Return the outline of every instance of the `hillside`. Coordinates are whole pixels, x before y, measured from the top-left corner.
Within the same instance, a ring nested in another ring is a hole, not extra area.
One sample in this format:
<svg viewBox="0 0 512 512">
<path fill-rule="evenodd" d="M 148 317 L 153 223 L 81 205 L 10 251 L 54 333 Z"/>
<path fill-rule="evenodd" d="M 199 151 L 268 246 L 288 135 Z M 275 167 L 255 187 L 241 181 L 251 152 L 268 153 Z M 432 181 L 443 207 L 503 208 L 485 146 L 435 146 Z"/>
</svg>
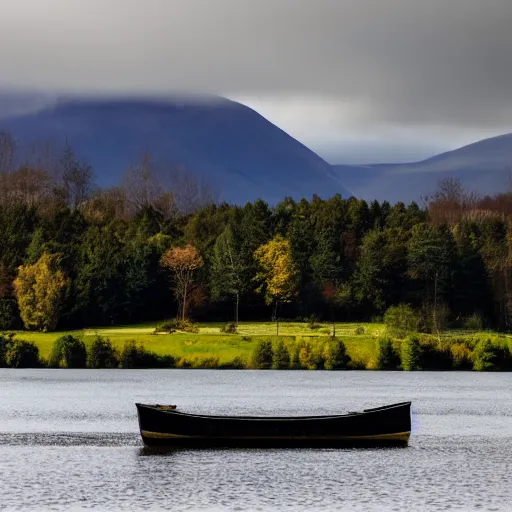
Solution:
<svg viewBox="0 0 512 512">
<path fill-rule="evenodd" d="M 480 141 L 458 149 L 435 156 L 420 162 L 401 164 L 380 164 L 361 166 L 334 165 L 334 167 L 346 186 L 352 190 L 356 196 L 369 200 L 378 199 L 392 202 L 418 200 L 424 195 L 434 191 L 439 180 L 449 177 L 459 178 L 465 187 L 477 190 L 483 194 L 493 194 L 501 192 L 508 188 L 512 169 L 512 134 L 507 134 Z"/>
<path fill-rule="evenodd" d="M 217 193 L 219 198 L 230 202 L 241 203 L 261 197 L 272 204 L 286 196 L 297 198 L 310 197 L 315 193 L 325 198 L 339 192 L 344 197 L 351 195 L 344 187 L 330 165 L 306 147 L 251 109 L 238 103 L 217 97 L 202 99 L 186 97 L 175 97 L 167 100 L 152 100 L 137 98 L 95 98 L 63 99 L 34 112 L 14 115 L 7 111 L 0 113 L 0 129 L 10 131 L 25 152 L 35 145 L 49 143 L 55 147 L 62 147 L 68 140 L 80 157 L 85 159 L 93 166 L 99 186 L 110 186 L 117 184 L 128 167 L 138 161 L 144 152 L 149 152 L 154 160 L 162 165 L 179 166 L 205 178 Z"/>
</svg>

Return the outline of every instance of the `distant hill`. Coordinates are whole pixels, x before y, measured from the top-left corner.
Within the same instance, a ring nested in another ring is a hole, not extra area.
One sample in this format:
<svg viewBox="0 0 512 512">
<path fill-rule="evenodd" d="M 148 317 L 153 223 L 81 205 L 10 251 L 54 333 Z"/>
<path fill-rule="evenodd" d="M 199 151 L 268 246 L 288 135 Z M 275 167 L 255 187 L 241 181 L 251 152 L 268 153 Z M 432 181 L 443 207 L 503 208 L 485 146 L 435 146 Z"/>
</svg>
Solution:
<svg viewBox="0 0 512 512">
<path fill-rule="evenodd" d="M 287 196 L 297 199 L 315 194 L 327 198 L 339 192 L 344 198 L 353 195 L 369 200 L 373 199 L 410 202 L 434 191 L 439 180 L 448 177 L 458 177 L 466 187 L 488 194 L 500 192 L 508 187 L 512 170 L 512 134 L 491 138 L 418 162 L 400 164 L 330 165 L 315 153 L 248 107 L 220 97 L 172 97 L 164 99 L 129 98 L 65 98 L 56 100 L 44 95 L 8 94 L 0 92 L 0 130 L 11 131 L 26 155 L 31 147 L 50 143 L 57 149 L 69 142 L 80 156 L 93 166 L 99 185 L 106 186 L 117 184 L 128 167 L 138 162 L 145 151 L 159 164 L 183 167 L 205 178 L 222 200 L 240 204 L 258 198 L 274 203 Z"/>
<path fill-rule="evenodd" d="M 274 203 L 288 195 L 298 199 L 316 194 L 327 198 L 338 192 L 345 197 L 352 195 L 344 186 L 332 166 L 306 147 L 251 109 L 238 103 L 217 97 L 207 98 L 174 97 L 167 100 L 150 100 L 142 98 L 76 98 L 59 100 L 42 107 L 36 102 L 38 109 L 28 113 L 24 111 L 22 98 L 16 96 L 16 105 L 0 96 L 0 130 L 9 130 L 25 149 L 37 144 L 49 142 L 57 147 L 63 147 L 66 141 L 72 145 L 79 156 L 86 159 L 94 168 L 98 184 L 105 186 L 118 184 L 126 168 L 138 161 L 144 152 L 149 152 L 155 162 L 183 167 L 206 178 L 219 194 L 220 198 L 237 204 L 258 198 Z"/>
<path fill-rule="evenodd" d="M 392 202 L 418 200 L 422 196 L 435 190 L 440 179 L 448 177 L 459 178 L 466 188 L 478 190 L 481 194 L 494 194 L 506 190 L 510 185 L 510 178 L 512 174 L 512 134 L 507 134 L 480 141 L 458 149 L 438 155 L 420 162 L 401 164 L 381 164 L 354 166 L 350 165 L 335 165 L 334 167 L 343 183 L 354 192 L 356 196 L 369 200 L 378 199 Z"/>
</svg>

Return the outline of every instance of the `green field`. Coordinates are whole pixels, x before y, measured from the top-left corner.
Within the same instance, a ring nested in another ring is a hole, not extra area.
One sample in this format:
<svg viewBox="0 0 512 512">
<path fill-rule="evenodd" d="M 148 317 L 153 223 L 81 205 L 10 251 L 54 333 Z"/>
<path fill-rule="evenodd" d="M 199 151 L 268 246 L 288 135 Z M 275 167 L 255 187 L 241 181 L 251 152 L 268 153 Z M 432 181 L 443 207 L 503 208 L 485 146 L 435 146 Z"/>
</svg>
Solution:
<svg viewBox="0 0 512 512">
<path fill-rule="evenodd" d="M 264 322 L 253 323 L 241 322 L 237 334 L 225 334 L 220 332 L 221 323 L 199 323 L 199 333 L 190 333 L 154 334 L 155 324 L 146 324 L 101 328 L 93 328 L 77 331 L 42 333 L 22 331 L 16 331 L 16 337 L 34 342 L 39 348 L 41 356 L 46 359 L 49 357 L 53 344 L 57 338 L 65 334 L 72 334 L 82 338 L 87 347 L 97 335 L 108 337 L 116 348 L 121 349 L 126 341 L 135 340 L 143 344 L 145 348 L 159 355 L 172 355 L 178 358 L 185 357 L 218 357 L 221 362 L 231 361 L 235 356 L 249 357 L 258 341 L 262 339 L 276 339 L 276 323 Z M 377 337 L 385 331 L 383 324 L 344 323 L 336 326 L 336 335 L 343 340 L 352 359 L 366 362 L 374 356 Z M 322 324 L 316 329 L 310 329 L 306 323 L 294 322 L 282 322 L 279 327 L 279 336 L 289 343 L 305 340 L 324 342 L 332 330 L 331 324 Z M 362 326 L 364 333 L 355 334 L 361 331 Z"/>
<path fill-rule="evenodd" d="M 48 359 L 55 340 L 65 334 L 72 334 L 81 338 L 88 347 L 97 335 L 109 338 L 116 348 L 121 349 L 126 341 L 133 340 L 143 345 L 146 349 L 159 355 L 171 355 L 177 358 L 218 358 L 220 363 L 231 361 L 237 356 L 248 360 L 257 342 L 263 339 L 276 339 L 276 323 L 264 322 L 241 322 L 238 334 L 227 334 L 219 332 L 223 324 L 217 323 L 199 323 L 199 333 L 176 332 L 171 334 L 154 334 L 156 324 L 145 324 L 99 328 L 92 328 L 79 331 L 42 333 L 19 331 L 15 333 L 17 338 L 34 342 L 39 347 L 41 358 Z M 377 339 L 386 332 L 384 324 L 366 323 L 345 323 L 336 325 L 336 336 L 343 341 L 352 360 L 367 368 L 373 368 L 376 360 Z M 279 327 L 279 335 L 288 346 L 308 340 L 314 343 L 324 344 L 332 330 L 331 324 L 321 323 L 315 329 L 311 329 L 306 323 L 296 322 L 282 322 Z M 495 340 L 500 336 L 494 333 L 472 333 L 452 331 L 444 334 L 443 338 L 447 340 L 469 335 L 474 338 L 486 337 Z M 511 341 L 503 339 L 506 343 Z"/>
</svg>

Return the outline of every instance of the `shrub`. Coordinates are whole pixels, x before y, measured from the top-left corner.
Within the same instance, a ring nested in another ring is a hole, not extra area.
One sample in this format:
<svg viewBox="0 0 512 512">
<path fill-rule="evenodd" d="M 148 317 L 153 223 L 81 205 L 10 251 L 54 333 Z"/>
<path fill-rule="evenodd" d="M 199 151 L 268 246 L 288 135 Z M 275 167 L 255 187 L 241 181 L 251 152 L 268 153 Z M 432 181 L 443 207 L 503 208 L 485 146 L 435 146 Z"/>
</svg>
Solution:
<svg viewBox="0 0 512 512">
<path fill-rule="evenodd" d="M 0 334 L 0 367 L 6 367 L 6 356 L 8 349 L 10 345 L 13 341 L 14 334 Z"/>
<path fill-rule="evenodd" d="M 377 349 L 376 368 L 379 370 L 395 370 L 400 364 L 400 358 L 397 352 L 394 347 L 391 339 L 383 337 L 379 339 L 377 343 Z"/>
<path fill-rule="evenodd" d="M 242 336 L 242 340 L 246 342 L 251 342 L 252 340 L 253 339 L 249 336 Z"/>
<path fill-rule="evenodd" d="M 183 357 L 179 359 L 176 364 L 176 368 L 185 369 L 189 369 L 193 367 L 193 361 L 190 360 L 190 359 Z"/>
<path fill-rule="evenodd" d="M 170 320 L 166 320 L 158 324 L 156 328 L 155 329 L 155 333 L 167 333 L 169 334 L 175 332 L 176 328 L 177 321 L 176 319 L 172 319 Z"/>
<path fill-rule="evenodd" d="M 206 357 L 202 358 L 198 357 L 193 360 L 192 365 L 193 368 L 202 369 L 217 369 L 219 366 L 219 358 L 217 357 Z"/>
<path fill-rule="evenodd" d="M 19 312 L 17 306 L 16 300 L 9 298 L 0 298 L 0 329 L 9 330 L 20 326 L 19 316 Z"/>
<path fill-rule="evenodd" d="M 237 334 L 238 331 L 237 326 L 235 322 L 229 322 L 225 324 L 225 325 L 221 327 L 220 332 L 228 334 Z"/>
<path fill-rule="evenodd" d="M 219 366 L 220 369 L 245 369 L 247 368 L 247 364 L 246 360 L 242 357 L 240 356 L 236 356 L 233 360 L 222 363 Z"/>
<path fill-rule="evenodd" d="M 22 340 L 13 340 L 8 347 L 5 356 L 5 365 L 12 368 L 35 368 L 40 366 L 39 351 L 38 347 L 34 344 L 30 342 Z"/>
<path fill-rule="evenodd" d="M 172 333 L 178 331 L 193 333 L 198 333 L 199 329 L 193 322 L 187 319 L 183 320 L 179 319 L 171 319 L 163 322 L 157 325 L 155 332 L 159 332 Z"/>
<path fill-rule="evenodd" d="M 290 369 L 301 369 L 300 355 L 300 351 L 303 345 L 304 344 L 300 343 L 292 347 L 290 351 Z"/>
<path fill-rule="evenodd" d="M 364 370 L 366 369 L 366 365 L 364 361 L 362 360 L 356 359 L 352 359 L 348 362 L 347 366 L 347 370 Z"/>
<path fill-rule="evenodd" d="M 147 350 L 142 344 L 137 344 L 136 340 L 128 340 L 125 343 L 121 352 L 120 359 L 120 367 L 127 369 L 154 368 L 169 368 L 175 366 L 175 358 L 169 355 L 165 356 L 160 356 Z"/>
<path fill-rule="evenodd" d="M 408 336 L 401 344 L 401 366 L 403 370 L 408 371 L 421 370 L 421 348 L 418 337 L 413 335 L 414 336 Z"/>
<path fill-rule="evenodd" d="M 50 367 L 59 368 L 85 368 L 87 356 L 86 348 L 84 342 L 76 337 L 71 335 L 65 335 L 56 340 L 53 346 L 49 361 Z"/>
<path fill-rule="evenodd" d="M 359 326 L 357 327 L 356 327 L 355 331 L 354 331 L 356 335 L 362 335 L 366 332 L 364 327 L 363 326 Z"/>
<path fill-rule="evenodd" d="M 496 345 L 489 339 L 478 341 L 473 353 L 473 369 L 477 371 L 494 371 L 506 369 L 510 364 L 510 352 L 508 347 Z"/>
<path fill-rule="evenodd" d="M 386 312 L 384 318 L 384 322 L 389 333 L 393 336 L 404 338 L 410 332 L 417 332 L 419 320 L 418 315 L 409 305 L 402 304 L 400 305 L 390 307 Z"/>
<path fill-rule="evenodd" d="M 184 320 L 178 320 L 177 326 L 176 330 L 191 333 L 199 333 L 199 327 L 192 322 L 191 320 L 186 319 Z"/>
<path fill-rule="evenodd" d="M 150 353 L 155 359 L 156 366 L 154 367 L 159 368 L 175 368 L 176 366 L 176 359 L 174 356 L 170 355 L 158 355 L 151 353 Z"/>
<path fill-rule="evenodd" d="M 298 352 L 299 359 L 300 363 L 300 367 L 308 369 L 316 369 L 316 365 L 312 361 L 312 350 L 311 343 L 308 341 L 302 345 Z"/>
<path fill-rule="evenodd" d="M 445 343 L 441 343 L 433 339 L 429 339 L 421 345 L 421 365 L 422 369 L 437 370 L 450 370 L 453 366 L 453 362 L 450 344 Z"/>
<path fill-rule="evenodd" d="M 452 361 L 452 368 L 460 370 L 468 370 L 472 369 L 473 364 L 472 357 L 472 352 L 465 343 L 458 342 L 451 345 L 450 349 Z"/>
<path fill-rule="evenodd" d="M 315 315 L 311 315 L 307 320 L 308 325 L 309 329 L 314 330 L 320 329 L 321 325 L 319 322 L 319 318 Z"/>
<path fill-rule="evenodd" d="M 263 340 L 258 342 L 253 351 L 251 361 L 251 367 L 258 369 L 267 369 L 271 368 L 273 359 L 273 353 L 272 342 L 269 340 Z"/>
<path fill-rule="evenodd" d="M 325 360 L 323 352 L 323 345 L 315 345 L 310 341 L 306 341 L 301 347 L 299 351 L 299 357 L 300 365 L 304 368 L 310 370 L 323 369 L 324 367 Z"/>
<path fill-rule="evenodd" d="M 346 369 L 348 364 L 350 361 L 350 357 L 346 352 L 346 348 L 343 342 L 336 339 L 325 344 L 323 355 L 324 357 L 324 368 L 327 370 L 337 370 Z"/>
<path fill-rule="evenodd" d="M 285 369 L 290 367 L 290 354 L 286 346 L 282 340 L 279 340 L 276 344 L 273 350 L 272 368 L 277 369 Z"/>
<path fill-rule="evenodd" d="M 96 336 L 89 350 L 88 357 L 88 367 L 93 368 L 117 368 L 119 365 L 119 358 L 117 353 L 109 339 L 100 336 Z"/>
<path fill-rule="evenodd" d="M 463 327 L 465 330 L 478 332 L 483 330 L 483 321 L 482 316 L 476 313 L 474 313 L 474 314 L 465 318 L 463 322 Z"/>
</svg>

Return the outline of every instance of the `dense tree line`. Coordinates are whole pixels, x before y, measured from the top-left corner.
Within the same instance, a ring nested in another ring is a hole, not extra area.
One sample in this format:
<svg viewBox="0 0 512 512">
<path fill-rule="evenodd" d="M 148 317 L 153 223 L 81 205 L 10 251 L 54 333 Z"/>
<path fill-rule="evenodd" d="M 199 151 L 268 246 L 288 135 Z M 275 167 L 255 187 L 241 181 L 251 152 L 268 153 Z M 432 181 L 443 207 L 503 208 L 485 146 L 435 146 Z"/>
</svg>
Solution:
<svg viewBox="0 0 512 512">
<path fill-rule="evenodd" d="M 512 194 L 481 198 L 463 190 L 458 182 L 445 180 L 436 193 L 426 199 L 423 205 L 345 199 L 337 195 L 325 200 L 315 196 L 310 200 L 285 198 L 273 207 L 261 200 L 239 206 L 216 202 L 205 183 L 186 172 L 159 168 L 146 156 L 128 170 L 121 185 L 107 190 L 95 187 L 93 171 L 67 147 L 49 164 L 29 162 L 13 164 L 14 143 L 4 133 L 0 141 L 0 329 L 25 328 L 43 330 L 156 320 L 181 315 L 203 320 L 264 319 L 270 317 L 302 318 L 314 315 L 325 319 L 363 321 L 383 316 L 390 306 L 406 303 L 419 312 L 423 331 L 437 332 L 449 322 L 455 323 L 477 316 L 487 326 L 509 331 L 512 326 Z M 181 261 L 192 253 L 195 263 L 190 267 Z"/>
</svg>

